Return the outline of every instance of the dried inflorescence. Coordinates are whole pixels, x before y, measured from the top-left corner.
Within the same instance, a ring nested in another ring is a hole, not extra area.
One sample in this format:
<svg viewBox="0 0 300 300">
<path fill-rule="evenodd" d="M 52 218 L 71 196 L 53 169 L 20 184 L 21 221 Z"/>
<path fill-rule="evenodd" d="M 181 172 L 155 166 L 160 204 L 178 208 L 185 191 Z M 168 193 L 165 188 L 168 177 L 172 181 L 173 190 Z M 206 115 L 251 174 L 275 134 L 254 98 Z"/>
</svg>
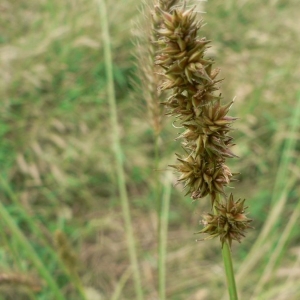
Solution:
<svg viewBox="0 0 300 300">
<path fill-rule="evenodd" d="M 229 183 L 232 176 L 232 174 L 227 166 L 217 161 L 212 161 L 208 162 L 203 160 L 200 155 L 196 156 L 190 155 L 184 158 L 177 153 L 179 164 L 173 165 L 169 165 L 174 168 L 181 174 L 178 181 L 183 181 L 188 189 L 187 194 L 191 194 L 192 199 L 198 199 L 210 194 L 214 202 L 218 193 L 224 193 L 223 186 Z"/>
<path fill-rule="evenodd" d="M 204 216 L 204 220 L 202 222 L 205 227 L 197 233 L 205 233 L 210 235 L 206 239 L 213 238 L 219 236 L 222 244 L 222 246 L 227 239 L 231 247 L 232 240 L 237 240 L 239 243 L 244 236 L 244 234 L 246 229 L 251 228 L 250 225 L 251 219 L 247 218 L 245 211 L 248 208 L 244 206 L 245 200 L 234 201 L 232 193 L 226 202 L 215 206 L 215 210 L 214 214 L 208 214 Z"/>
<path fill-rule="evenodd" d="M 158 90 L 171 90 L 172 94 L 163 104 L 167 109 L 167 115 L 174 116 L 184 130 L 179 137 L 182 141 L 182 145 L 185 151 L 185 155 L 177 155 L 177 163 L 170 166 L 180 173 L 178 182 L 182 182 L 193 200 L 209 195 L 213 206 L 217 212 L 217 215 L 210 215 L 210 222 L 222 220 L 222 205 L 219 199 L 219 195 L 223 196 L 227 203 L 231 203 L 232 195 L 228 200 L 224 189 L 230 182 L 235 181 L 234 176 L 238 173 L 233 173 L 225 163 L 227 158 L 236 157 L 230 149 L 234 145 L 229 135 L 232 123 L 237 119 L 227 115 L 233 102 L 222 104 L 218 84 L 222 81 L 218 77 L 219 69 L 213 68 L 213 60 L 205 56 L 210 42 L 204 38 L 197 38 L 198 30 L 202 27 L 202 22 L 197 20 L 197 15 L 192 8 L 187 10 L 185 6 L 169 8 L 165 11 L 164 1 L 160 1 L 155 7 L 153 16 L 156 27 L 156 43 L 158 47 L 155 60 L 156 65 L 161 67 L 161 74 L 164 79 Z M 232 231 L 233 226 L 224 234 L 223 230 L 212 231 L 208 230 L 200 232 L 208 233 L 213 236 L 220 235 L 222 244 L 226 238 L 231 242 L 232 239 L 240 240 L 242 233 L 242 227 L 239 227 L 239 235 Z"/>
<path fill-rule="evenodd" d="M 153 29 L 159 26 L 151 23 L 151 17 L 149 13 L 149 5 L 145 0 L 142 5 L 143 13 L 143 19 L 136 25 L 136 46 L 137 70 L 138 72 L 137 77 L 140 82 L 134 82 L 139 92 L 146 102 L 148 114 L 151 126 L 156 136 L 158 136 L 161 130 L 162 124 L 162 110 L 159 104 L 161 100 L 161 92 L 156 88 L 160 80 L 160 76 L 157 72 L 157 67 L 153 63 L 153 59 L 155 51 L 155 47 L 153 41 Z"/>
</svg>

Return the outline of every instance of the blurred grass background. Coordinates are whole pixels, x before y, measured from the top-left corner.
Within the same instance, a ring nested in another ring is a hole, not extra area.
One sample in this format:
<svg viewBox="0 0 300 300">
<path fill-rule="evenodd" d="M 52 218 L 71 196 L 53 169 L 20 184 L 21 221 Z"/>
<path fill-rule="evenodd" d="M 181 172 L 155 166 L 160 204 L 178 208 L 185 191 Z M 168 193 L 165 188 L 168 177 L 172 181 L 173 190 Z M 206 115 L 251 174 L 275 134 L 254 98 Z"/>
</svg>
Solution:
<svg viewBox="0 0 300 300">
<path fill-rule="evenodd" d="M 79 0 L 73 1 L 44 0 L 23 2 L 15 0 L 2 0 L 0 4 L 0 114 L 0 161 L 1 169 L 0 192 L 1 199 L 0 290 L 2 299 L 56 299 L 51 288 L 40 275 L 29 248 L 24 247 L 13 226 L 7 224 L 7 214 L 24 236 L 51 275 L 66 299 L 81 299 L 75 286 L 59 256 L 59 250 L 55 242 L 55 232 L 59 230 L 64 233 L 76 257 L 78 274 L 89 299 L 111 299 L 119 293 L 115 299 L 134 299 L 134 292 L 114 168 L 114 160 L 111 149 L 111 133 L 106 95 L 106 84 L 98 7 L 96 1 Z M 214 57 L 223 77 L 222 90 L 224 100 L 236 99 L 231 114 L 240 118 L 235 124 L 235 153 L 241 157 L 228 162 L 233 171 L 241 172 L 239 183 L 235 184 L 235 195 L 247 199 L 254 227 L 242 244 L 233 246 L 234 264 L 238 274 L 238 286 L 243 299 L 250 299 L 273 253 L 279 252 L 260 292 L 251 299 L 300 299 L 300 250 L 299 219 L 296 214 L 294 223 L 286 229 L 292 214 L 299 212 L 299 129 L 295 111 L 300 98 L 300 43 L 299 2 L 278 0 L 259 1 L 235 0 L 227 1 L 211 0 L 199 4 L 199 9 L 207 12 L 203 17 L 206 25 L 200 33 L 213 41 L 209 54 Z M 115 83 L 127 185 L 143 283 L 146 299 L 157 299 L 156 215 L 154 185 L 154 155 L 153 134 L 142 94 L 136 91 L 131 79 L 138 80 L 134 45 L 135 23 L 141 17 L 139 0 L 108 1 L 108 6 L 113 54 Z M 183 197 L 180 185 L 172 189 L 169 223 L 167 265 L 167 299 L 220 299 L 226 293 L 219 241 L 195 242 L 194 232 L 198 231 L 201 212 L 210 210 L 205 201 L 194 203 Z M 174 161 L 174 152 L 180 148 L 178 142 L 174 142 L 178 129 L 173 129 L 171 119 L 166 118 L 160 141 L 161 155 L 159 175 L 165 177 L 167 165 Z M 267 236 L 258 252 L 251 257 L 252 266 L 246 274 L 239 273 L 245 266 L 251 247 L 264 227 L 265 221 L 273 212 L 275 217 Z M 8 283 L 2 278 L 12 276 L 28 279 L 26 283 L 16 280 Z"/>
</svg>

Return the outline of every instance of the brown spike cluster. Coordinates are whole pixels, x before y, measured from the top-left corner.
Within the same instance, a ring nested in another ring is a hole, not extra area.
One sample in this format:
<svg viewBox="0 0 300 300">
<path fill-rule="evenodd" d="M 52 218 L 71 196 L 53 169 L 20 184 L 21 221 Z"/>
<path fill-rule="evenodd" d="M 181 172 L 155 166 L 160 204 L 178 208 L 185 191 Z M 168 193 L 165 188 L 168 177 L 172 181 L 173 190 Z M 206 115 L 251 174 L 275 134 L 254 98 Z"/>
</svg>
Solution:
<svg viewBox="0 0 300 300">
<path fill-rule="evenodd" d="M 244 206 L 245 200 L 234 201 L 232 193 L 226 203 L 222 203 L 215 207 L 216 212 L 213 214 L 208 214 L 204 216 L 204 220 L 202 222 L 205 227 L 197 233 L 205 233 L 210 235 L 205 239 L 210 239 L 215 237 L 220 236 L 220 240 L 223 246 L 226 239 L 231 247 L 232 240 L 237 240 L 239 243 L 244 236 L 245 230 L 252 227 L 250 225 L 251 219 L 247 218 L 244 211 L 248 208 Z"/>
<path fill-rule="evenodd" d="M 224 162 L 227 157 L 235 157 L 230 149 L 232 138 L 228 136 L 231 124 L 236 118 L 226 116 L 232 102 L 226 105 L 221 105 L 220 96 L 213 93 L 218 89 L 217 83 L 221 80 L 216 79 L 218 71 L 212 68 L 213 61 L 205 57 L 208 41 L 197 37 L 197 33 L 201 26 L 201 22 L 196 21 L 196 14 L 192 9 L 176 8 L 171 13 L 164 11 L 157 5 L 155 10 L 162 20 L 160 29 L 157 29 L 157 42 L 160 46 L 156 58 L 156 64 L 163 68 L 165 80 L 160 86 L 160 90 L 173 89 L 174 92 L 164 104 L 169 109 L 168 114 L 175 116 L 186 130 L 180 136 L 183 140 L 183 145 L 187 152 L 186 158 L 178 157 L 178 164 L 171 166 L 184 175 L 179 180 L 184 182 L 193 199 L 201 198 L 209 194 L 213 204 L 217 193 L 224 194 L 224 187 L 230 183 L 232 174 Z"/>
<path fill-rule="evenodd" d="M 176 168 L 179 173 L 181 174 L 178 180 L 180 183 L 182 180 L 185 184 L 184 188 L 189 187 L 186 195 L 191 194 L 191 198 L 195 200 L 203 197 L 209 194 L 215 200 L 217 194 L 219 193 L 223 194 L 223 186 L 229 183 L 232 175 L 229 169 L 226 165 L 220 165 L 220 163 L 211 161 L 212 162 L 206 162 L 199 156 L 194 157 L 192 154 L 184 158 L 177 153 L 177 159 L 180 163 L 176 165 L 170 165 L 171 167 Z"/>
<path fill-rule="evenodd" d="M 220 69 L 213 69 L 213 60 L 205 56 L 210 42 L 204 38 L 197 38 L 198 30 L 202 27 L 202 22 L 197 20 L 197 15 L 193 9 L 187 9 L 183 6 L 170 8 L 166 11 L 160 0 L 160 5 L 155 6 L 154 22 L 161 25 L 156 27 L 156 42 L 158 49 L 156 54 L 155 63 L 161 67 L 161 74 L 164 79 L 158 90 L 171 90 L 171 96 L 163 103 L 167 109 L 167 114 L 175 117 L 184 131 L 179 136 L 186 154 L 182 156 L 177 154 L 177 163 L 170 166 L 180 173 L 178 181 L 183 183 L 184 187 L 194 200 L 210 195 L 212 206 L 219 207 L 217 216 L 221 219 L 222 213 L 218 195 L 226 196 L 224 189 L 234 178 L 237 173 L 232 173 L 225 163 L 226 159 L 236 157 L 231 150 L 233 143 L 229 133 L 232 129 L 231 125 L 237 118 L 226 116 L 233 102 L 223 105 L 221 101 L 221 94 L 216 92 L 220 89 L 218 85 L 221 80 L 217 78 Z M 225 239 L 239 239 L 242 234 L 229 233 L 221 236 L 222 244 Z M 231 198 L 226 201 L 231 203 Z M 224 232 L 218 228 L 219 232 Z M 215 231 L 212 235 L 216 235 Z"/>
</svg>

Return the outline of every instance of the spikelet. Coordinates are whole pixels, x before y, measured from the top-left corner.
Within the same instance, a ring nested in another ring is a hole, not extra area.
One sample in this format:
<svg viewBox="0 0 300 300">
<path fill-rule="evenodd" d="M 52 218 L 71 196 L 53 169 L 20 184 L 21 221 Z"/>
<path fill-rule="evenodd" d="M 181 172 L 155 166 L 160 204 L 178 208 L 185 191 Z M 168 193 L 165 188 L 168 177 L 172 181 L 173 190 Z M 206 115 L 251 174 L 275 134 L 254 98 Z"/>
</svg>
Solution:
<svg viewBox="0 0 300 300">
<path fill-rule="evenodd" d="M 157 50 L 155 60 L 155 64 L 161 68 L 160 73 L 163 79 L 157 90 L 161 91 L 170 90 L 171 94 L 163 104 L 167 110 L 167 115 L 173 116 L 184 130 L 179 137 L 182 141 L 182 145 L 185 151 L 185 155 L 177 155 L 177 163 L 169 166 L 176 170 L 179 174 L 178 182 L 182 182 L 187 193 L 194 200 L 202 198 L 209 195 L 216 215 L 209 215 L 206 219 L 207 226 L 200 232 L 209 234 L 213 236 L 220 236 L 222 245 L 226 239 L 230 244 L 233 239 L 240 241 L 248 224 L 249 218 L 243 226 L 236 226 L 224 219 L 223 210 L 229 206 L 238 207 L 239 214 L 241 214 L 239 201 L 234 203 L 232 195 L 228 198 L 225 192 L 225 187 L 235 180 L 234 176 L 238 174 L 232 172 L 226 164 L 226 159 L 236 157 L 232 151 L 233 139 L 229 134 L 232 130 L 232 123 L 238 118 L 227 116 L 233 101 L 223 104 L 219 88 L 220 79 L 218 79 L 219 69 L 213 67 L 214 61 L 206 56 L 210 41 L 205 38 L 199 38 L 198 34 L 203 22 L 198 20 L 194 8 L 186 9 L 185 5 L 173 7 L 166 10 L 160 1 L 153 13 L 154 24 L 161 24 L 155 28 Z M 217 228 L 212 227 L 216 219 L 219 223 Z M 224 205 L 220 200 L 220 194 L 224 199 Z M 219 229 L 224 224 L 224 230 Z M 239 228 L 236 232 L 232 228 Z"/>
<path fill-rule="evenodd" d="M 214 237 L 219 236 L 222 244 L 222 246 L 227 239 L 231 247 L 232 239 L 240 242 L 245 235 L 245 230 L 252 227 L 249 224 L 251 223 L 251 219 L 247 218 L 245 211 L 248 208 L 244 206 L 245 200 L 240 200 L 234 201 L 232 193 L 230 195 L 227 201 L 216 206 L 215 205 L 216 211 L 214 214 L 210 214 L 204 215 L 204 220 L 202 220 L 204 227 L 199 233 L 205 233 L 209 236 L 205 239 L 210 239 Z"/>
</svg>

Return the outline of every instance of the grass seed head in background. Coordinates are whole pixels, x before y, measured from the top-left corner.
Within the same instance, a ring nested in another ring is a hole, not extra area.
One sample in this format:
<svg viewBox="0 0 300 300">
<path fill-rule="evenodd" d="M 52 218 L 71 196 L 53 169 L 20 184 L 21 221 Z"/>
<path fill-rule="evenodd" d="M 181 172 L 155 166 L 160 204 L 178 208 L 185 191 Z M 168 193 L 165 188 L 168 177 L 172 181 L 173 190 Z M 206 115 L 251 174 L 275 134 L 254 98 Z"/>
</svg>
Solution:
<svg viewBox="0 0 300 300">
<path fill-rule="evenodd" d="M 222 105 L 221 100 L 221 94 L 217 93 L 220 81 L 217 77 L 220 69 L 213 69 L 213 60 L 207 57 L 205 53 L 210 42 L 205 38 L 198 38 L 198 32 L 202 25 L 202 21 L 197 21 L 197 15 L 193 8 L 187 9 L 185 4 L 165 11 L 161 2 L 155 6 L 154 20 L 161 19 L 160 28 L 156 30 L 158 48 L 155 63 L 161 67 L 164 80 L 160 86 L 159 90 L 172 90 L 171 96 L 163 103 L 168 110 L 167 114 L 175 117 L 185 130 L 180 136 L 185 153 L 184 155 L 177 154 L 177 164 L 171 166 L 180 174 L 178 182 L 183 182 L 188 194 L 195 200 L 209 195 L 215 212 L 205 217 L 206 226 L 200 233 L 208 233 L 211 237 L 220 236 L 222 245 L 226 239 L 231 244 L 232 240 L 240 240 L 250 221 L 244 215 L 244 201 L 234 201 L 232 194 L 228 199 L 224 189 L 230 182 L 234 181 L 234 174 L 226 164 L 226 159 L 235 157 L 231 150 L 233 143 L 229 134 L 233 122 L 237 118 L 226 116 L 233 102 Z M 224 203 L 220 202 L 220 194 L 224 197 Z"/>
<path fill-rule="evenodd" d="M 58 229 L 55 233 L 54 238 L 57 250 L 60 258 L 67 268 L 70 273 L 76 273 L 77 269 L 77 258 L 69 242 L 65 233 Z"/>
<path fill-rule="evenodd" d="M 41 290 L 42 286 L 42 282 L 38 279 L 29 275 L 29 274 L 8 273 L 0 273 L 0 287 L 3 286 L 7 286 L 11 287 L 11 291 L 15 291 L 19 289 L 20 288 L 24 287 L 34 292 L 38 292 Z"/>
<path fill-rule="evenodd" d="M 142 15 L 143 17 L 136 27 L 135 36 L 136 34 L 136 52 L 138 76 L 140 83 L 135 85 L 145 100 L 148 109 L 148 113 L 151 126 L 156 136 L 160 134 L 162 127 L 162 109 L 160 103 L 163 101 L 164 93 L 159 89 L 157 87 L 161 81 L 161 75 L 159 72 L 159 66 L 154 63 L 155 51 L 157 50 L 157 46 L 155 42 L 157 29 L 158 31 L 161 25 L 161 20 L 159 17 L 154 19 L 152 23 L 150 5 L 148 1 L 144 1 L 142 7 Z M 179 0 L 166 0 L 160 2 L 162 7 L 165 11 L 169 11 Z"/>
<path fill-rule="evenodd" d="M 161 129 L 162 115 L 160 104 L 161 91 L 156 88 L 160 79 L 157 73 L 157 67 L 153 63 L 154 52 L 155 52 L 153 41 L 153 29 L 157 25 L 151 22 L 150 23 L 151 16 L 149 12 L 149 4 L 145 1 L 143 3 L 142 12 L 143 18 L 137 25 L 135 34 L 136 36 L 136 44 L 137 52 L 136 50 L 137 66 L 139 83 L 134 83 L 140 93 L 145 100 L 147 107 L 150 123 L 153 130 L 156 136 L 160 133 Z"/>
</svg>

